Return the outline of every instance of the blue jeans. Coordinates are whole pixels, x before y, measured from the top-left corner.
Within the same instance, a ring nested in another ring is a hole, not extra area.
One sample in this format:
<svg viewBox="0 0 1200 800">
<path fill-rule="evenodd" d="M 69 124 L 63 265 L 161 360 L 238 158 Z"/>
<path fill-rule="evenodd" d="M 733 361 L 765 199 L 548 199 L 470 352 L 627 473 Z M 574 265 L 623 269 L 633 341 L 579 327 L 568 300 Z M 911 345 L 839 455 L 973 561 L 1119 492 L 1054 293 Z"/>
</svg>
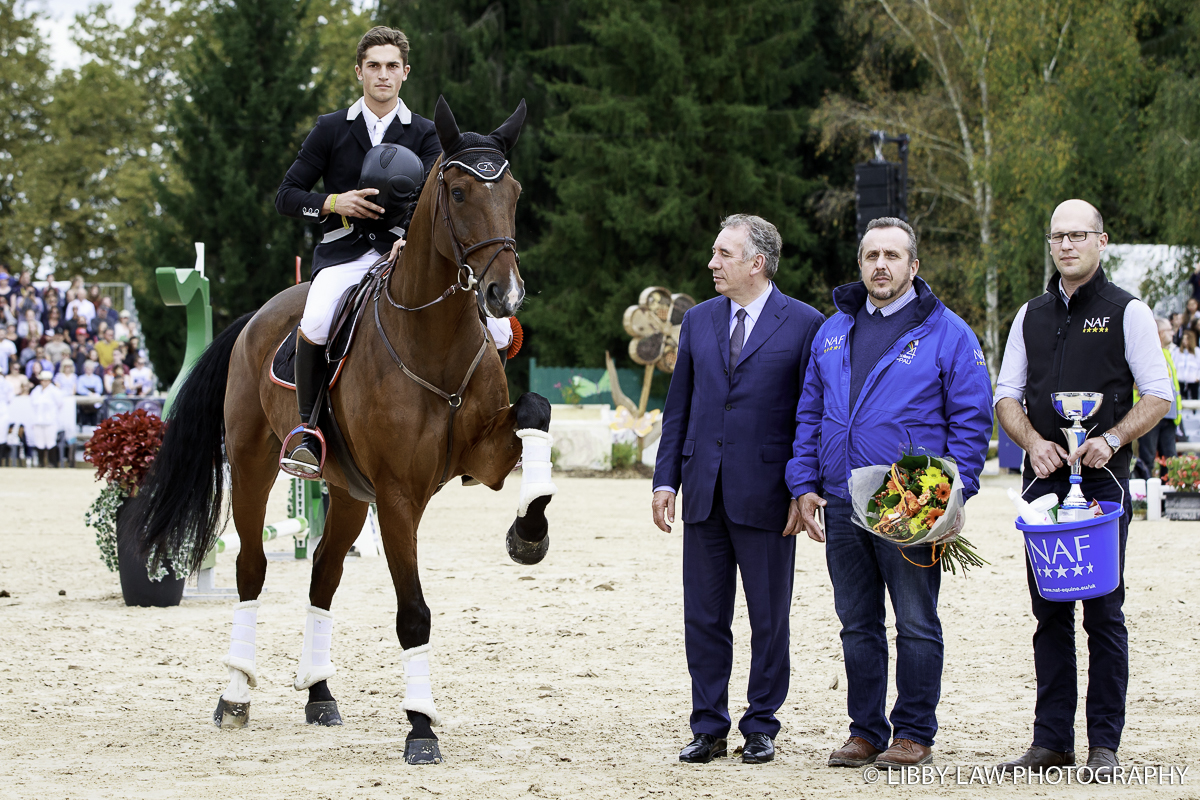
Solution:
<svg viewBox="0 0 1200 800">
<path fill-rule="evenodd" d="M 851 735 L 861 737 L 879 750 L 886 749 L 892 737 L 932 747 L 937 729 L 936 708 L 939 700 L 944 650 L 937 605 L 942 566 L 919 567 L 932 562 L 932 548 L 921 546 L 902 549 L 853 523 L 851 503 L 831 494 L 826 497 L 827 542 L 826 551 L 827 564 L 834 591 L 835 608 L 842 625 L 841 637 L 848 684 L 847 702 Z M 897 698 L 889 719 L 884 715 L 888 683 L 888 645 L 885 626 L 884 588 L 890 596 L 896 619 Z"/>
<path fill-rule="evenodd" d="M 1117 483 L 1106 475 L 1101 479 L 1083 482 L 1081 489 L 1086 499 L 1120 502 L 1123 494 L 1125 511 L 1120 519 L 1119 536 L 1121 578 L 1116 590 L 1105 596 L 1082 601 L 1083 626 L 1088 638 L 1089 661 L 1086 709 L 1088 746 L 1118 749 L 1124 724 L 1129 660 L 1127 630 L 1123 613 L 1124 587 L 1123 572 L 1131 507 L 1127 479 Z M 1033 745 L 1059 752 L 1074 751 L 1074 727 L 1078 698 L 1075 634 L 1075 603 L 1046 600 L 1039 595 L 1027 554 L 1027 580 L 1037 625 L 1033 640 L 1037 689 Z M 1037 479 L 1024 495 L 1028 500 L 1054 491 L 1062 499 L 1070 488 L 1069 482 Z"/>
</svg>

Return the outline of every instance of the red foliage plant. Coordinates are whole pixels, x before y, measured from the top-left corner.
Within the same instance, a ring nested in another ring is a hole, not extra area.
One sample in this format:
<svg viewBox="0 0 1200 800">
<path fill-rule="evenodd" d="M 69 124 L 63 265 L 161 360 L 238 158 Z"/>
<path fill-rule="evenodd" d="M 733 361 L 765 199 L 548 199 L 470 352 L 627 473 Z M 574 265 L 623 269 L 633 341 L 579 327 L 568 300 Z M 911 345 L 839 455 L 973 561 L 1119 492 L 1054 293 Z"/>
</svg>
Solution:
<svg viewBox="0 0 1200 800">
<path fill-rule="evenodd" d="M 141 408 L 131 412 L 115 415 L 100 423 L 85 448 L 85 459 L 96 467 L 96 480 L 104 479 L 119 486 L 129 495 L 134 495 L 142 483 L 162 443 L 166 424 L 160 417 L 148 413 Z"/>
</svg>

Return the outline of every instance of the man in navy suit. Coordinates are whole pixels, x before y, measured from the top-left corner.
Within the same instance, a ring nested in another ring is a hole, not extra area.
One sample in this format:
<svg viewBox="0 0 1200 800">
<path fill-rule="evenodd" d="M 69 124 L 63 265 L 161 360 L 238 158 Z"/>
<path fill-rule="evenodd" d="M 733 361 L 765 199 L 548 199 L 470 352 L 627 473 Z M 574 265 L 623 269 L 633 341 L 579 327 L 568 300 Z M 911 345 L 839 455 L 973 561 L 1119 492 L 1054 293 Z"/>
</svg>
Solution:
<svg viewBox="0 0 1200 800">
<path fill-rule="evenodd" d="M 786 697 L 790 679 L 789 616 L 793 584 L 795 538 L 782 534 L 789 521 L 790 495 L 783 476 L 795 433 L 795 415 L 813 339 L 824 318 L 814 308 L 782 294 L 770 280 L 777 270 L 782 241 L 774 226 L 759 217 L 739 214 L 724 219 L 709 262 L 716 290 L 722 295 L 688 310 L 682 322 L 677 363 L 669 389 L 654 478 L 653 519 L 667 533 L 675 517 L 676 490 L 683 484 L 685 648 L 692 681 L 693 710 L 689 721 L 695 738 L 680 754 L 681 762 L 704 763 L 726 754 L 729 727 L 728 688 L 733 656 L 732 623 L 737 572 L 740 568 L 752 633 L 748 708 L 738 724 L 745 739 L 742 762 L 763 763 L 774 758 L 774 739 L 781 725 L 774 715 Z"/>
</svg>

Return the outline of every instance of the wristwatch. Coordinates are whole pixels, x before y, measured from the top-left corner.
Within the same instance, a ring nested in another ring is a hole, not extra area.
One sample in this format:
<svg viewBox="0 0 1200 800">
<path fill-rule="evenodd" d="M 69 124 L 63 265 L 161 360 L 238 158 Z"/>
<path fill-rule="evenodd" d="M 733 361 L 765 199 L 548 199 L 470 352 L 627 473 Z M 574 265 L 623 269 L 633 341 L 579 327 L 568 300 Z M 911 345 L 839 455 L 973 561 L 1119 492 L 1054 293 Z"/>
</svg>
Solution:
<svg viewBox="0 0 1200 800">
<path fill-rule="evenodd" d="M 1105 441 L 1115 453 L 1121 448 L 1121 440 L 1116 434 L 1110 431 L 1105 433 L 1102 437 Z"/>
</svg>

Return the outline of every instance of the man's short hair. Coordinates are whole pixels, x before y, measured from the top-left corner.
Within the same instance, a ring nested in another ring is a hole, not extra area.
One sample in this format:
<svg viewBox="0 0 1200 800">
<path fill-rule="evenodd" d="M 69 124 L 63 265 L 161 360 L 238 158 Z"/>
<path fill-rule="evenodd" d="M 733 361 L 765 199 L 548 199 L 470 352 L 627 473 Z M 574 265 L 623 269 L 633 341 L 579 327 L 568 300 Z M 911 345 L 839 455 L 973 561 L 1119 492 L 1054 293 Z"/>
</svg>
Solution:
<svg viewBox="0 0 1200 800">
<path fill-rule="evenodd" d="M 743 214 L 731 214 L 721 222 L 721 228 L 743 228 L 746 232 L 746 242 L 743 256 L 744 260 L 751 260 L 760 254 L 765 257 L 764 271 L 767 278 L 772 279 L 777 272 L 782 244 L 781 236 L 774 225 L 759 216 Z"/>
<path fill-rule="evenodd" d="M 357 65 L 361 68 L 367 50 L 373 47 L 383 45 L 395 45 L 399 50 L 402 63 L 407 67 L 410 46 L 407 37 L 402 31 L 384 26 L 376 26 L 368 31 L 360 40 L 357 49 Z"/>
<path fill-rule="evenodd" d="M 916 261 L 918 257 L 917 244 L 917 239 L 914 229 L 905 221 L 895 217 L 881 217 L 870 221 L 859 244 L 857 257 L 861 264 L 863 251 L 863 241 L 867 232 L 879 228 L 897 227 L 904 231 L 908 237 L 908 245 L 909 263 Z"/>
</svg>

